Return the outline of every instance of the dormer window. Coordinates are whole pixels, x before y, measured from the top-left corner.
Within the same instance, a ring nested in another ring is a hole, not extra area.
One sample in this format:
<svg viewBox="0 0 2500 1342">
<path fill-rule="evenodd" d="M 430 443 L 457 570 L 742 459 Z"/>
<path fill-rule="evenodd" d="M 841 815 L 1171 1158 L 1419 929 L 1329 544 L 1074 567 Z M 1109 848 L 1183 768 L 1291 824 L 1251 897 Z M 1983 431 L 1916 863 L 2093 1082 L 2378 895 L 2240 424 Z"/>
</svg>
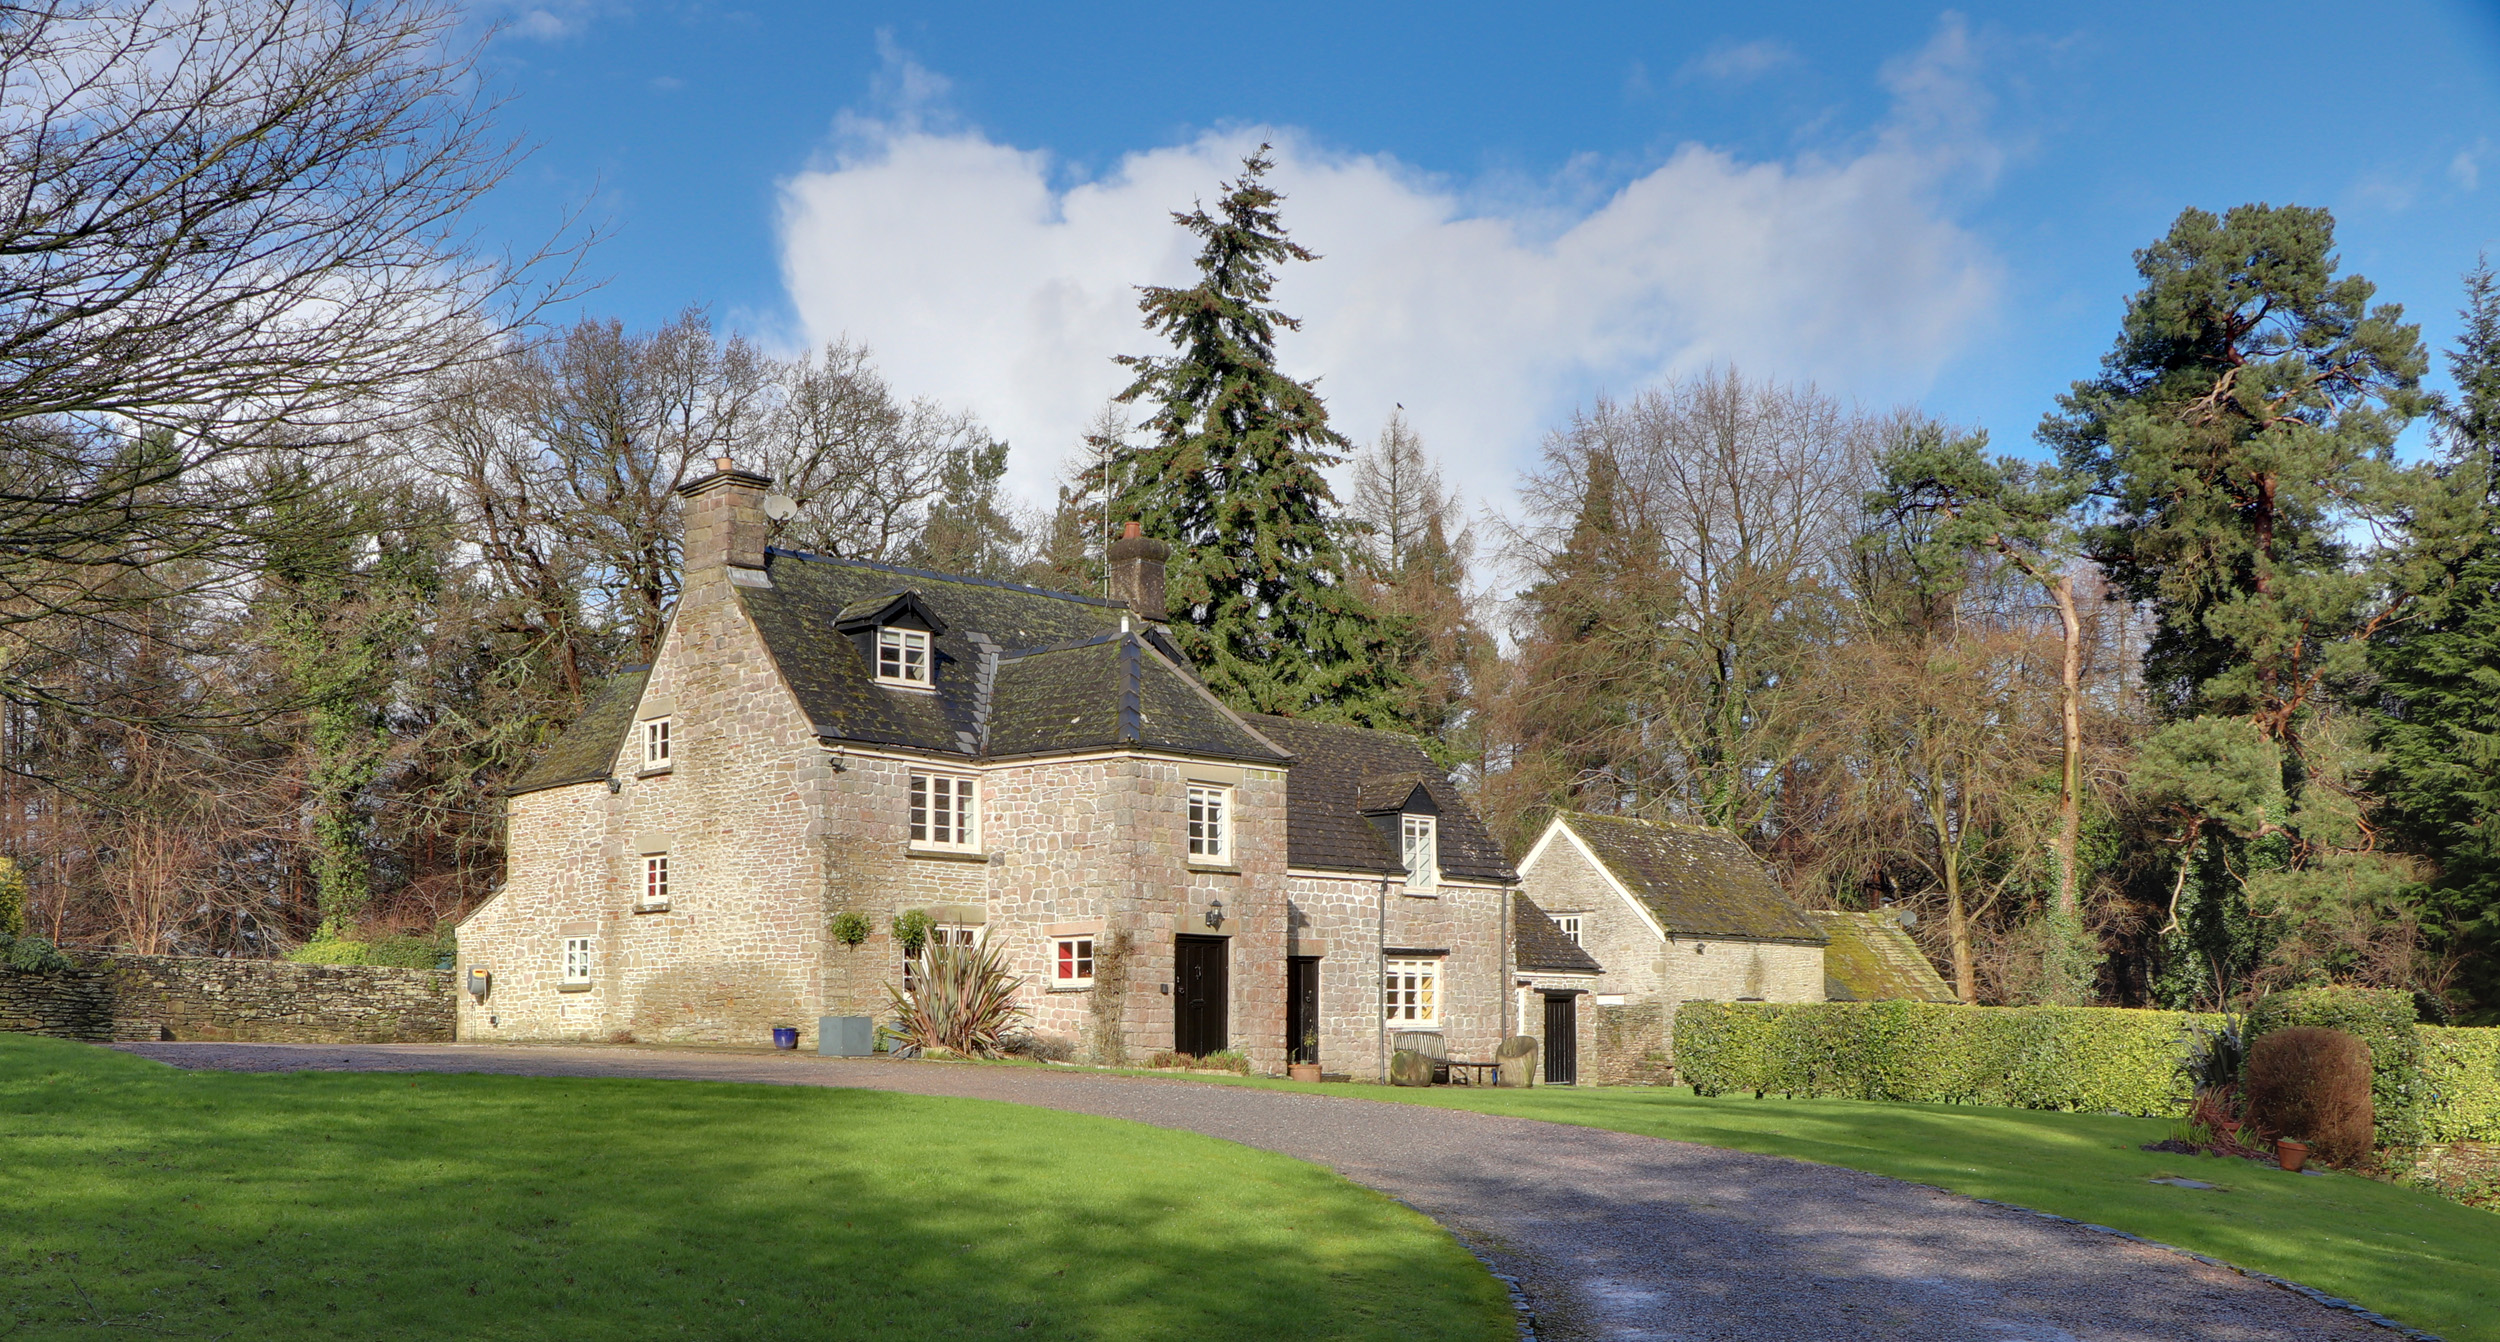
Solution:
<svg viewBox="0 0 2500 1342">
<path fill-rule="evenodd" d="M 1401 817 L 1402 861 L 1407 871 L 1405 886 L 1410 891 L 1430 891 L 1437 883 L 1437 817 L 1426 814 L 1422 815 L 1409 813 Z"/>
<path fill-rule="evenodd" d="M 877 629 L 877 679 L 885 683 L 923 687 L 930 685 L 930 633 L 924 630 L 885 626 Z"/>
</svg>

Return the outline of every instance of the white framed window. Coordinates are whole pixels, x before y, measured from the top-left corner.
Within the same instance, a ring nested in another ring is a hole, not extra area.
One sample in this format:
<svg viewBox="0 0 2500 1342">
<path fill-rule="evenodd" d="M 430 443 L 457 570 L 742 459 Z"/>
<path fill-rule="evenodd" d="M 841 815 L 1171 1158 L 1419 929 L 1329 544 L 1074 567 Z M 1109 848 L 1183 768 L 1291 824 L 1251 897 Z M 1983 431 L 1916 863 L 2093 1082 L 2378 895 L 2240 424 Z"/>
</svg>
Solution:
<svg viewBox="0 0 2500 1342">
<path fill-rule="evenodd" d="M 920 953 L 906 958 L 903 966 L 906 993 L 918 991 L 920 971 L 931 951 L 942 947 L 971 948 L 980 944 L 982 928 L 970 925 L 937 924 L 932 927 L 928 940 Z"/>
<path fill-rule="evenodd" d="M 1053 938 L 1052 973 L 1052 986 L 1058 988 L 1079 988 L 1093 986 L 1095 972 L 1094 939 L 1090 935 Z"/>
<path fill-rule="evenodd" d="M 1222 863 L 1230 860 L 1229 828 L 1230 788 L 1216 785 L 1191 784 L 1188 789 L 1188 854 L 1191 860 L 1206 863 Z"/>
<path fill-rule="evenodd" d="M 565 937 L 562 943 L 562 983 L 567 986 L 588 985 L 592 979 L 592 938 L 588 936 Z"/>
<path fill-rule="evenodd" d="M 642 723 L 642 770 L 647 772 L 672 768 L 671 719 L 663 717 L 647 720 Z"/>
<path fill-rule="evenodd" d="M 1437 884 L 1437 819 L 1430 815 L 1404 814 L 1401 823 L 1402 861 L 1407 870 L 1405 885 L 1409 890 L 1428 889 Z"/>
<path fill-rule="evenodd" d="M 916 772 L 910 775 L 910 843 L 916 847 L 968 850 L 977 846 L 977 779 L 964 776 Z"/>
<path fill-rule="evenodd" d="M 647 910 L 664 910 L 670 906 L 670 880 L 669 857 L 666 853 L 644 854 L 643 886 L 638 907 Z"/>
<path fill-rule="evenodd" d="M 1440 1024 L 1438 983 L 1442 961 L 1435 958 L 1387 959 L 1384 966 L 1384 1020 L 1388 1025 L 1418 1028 L 1435 1028 Z"/>
<path fill-rule="evenodd" d="M 928 631 L 884 626 L 877 630 L 877 679 L 888 683 L 918 686 L 930 685 L 930 636 Z"/>
<path fill-rule="evenodd" d="M 1576 945 L 1583 945 L 1583 914 L 1564 914 L 1555 916 L 1555 921 L 1560 927 L 1564 935 Z"/>
</svg>

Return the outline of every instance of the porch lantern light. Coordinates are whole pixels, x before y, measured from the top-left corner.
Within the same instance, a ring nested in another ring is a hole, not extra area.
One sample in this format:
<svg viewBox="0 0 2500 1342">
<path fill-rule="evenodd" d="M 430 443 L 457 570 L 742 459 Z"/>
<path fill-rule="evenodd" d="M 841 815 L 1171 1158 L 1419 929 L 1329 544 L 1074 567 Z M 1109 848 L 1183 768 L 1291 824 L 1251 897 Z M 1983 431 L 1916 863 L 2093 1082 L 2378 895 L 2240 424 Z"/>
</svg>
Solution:
<svg viewBox="0 0 2500 1342">
<path fill-rule="evenodd" d="M 1223 920 L 1223 902 L 1219 899 L 1210 900 L 1205 916 L 1206 924 L 1211 928 L 1220 927 Z"/>
</svg>

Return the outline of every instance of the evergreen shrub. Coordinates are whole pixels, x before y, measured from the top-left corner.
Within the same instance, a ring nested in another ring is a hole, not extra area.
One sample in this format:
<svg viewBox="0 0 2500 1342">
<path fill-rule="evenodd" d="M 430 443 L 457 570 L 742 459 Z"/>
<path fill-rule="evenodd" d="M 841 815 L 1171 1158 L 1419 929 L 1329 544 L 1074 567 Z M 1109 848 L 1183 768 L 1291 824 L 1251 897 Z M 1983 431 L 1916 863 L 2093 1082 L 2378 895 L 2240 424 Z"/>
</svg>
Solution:
<svg viewBox="0 0 2500 1342">
<path fill-rule="evenodd" d="M 2250 1050 L 2245 1073 L 2248 1121 L 2263 1135 L 2306 1142 L 2319 1162 L 2334 1166 L 2349 1166 L 2368 1156 L 2375 1147 L 2372 1102 L 2373 1058 L 2365 1041 L 2343 1030 L 2295 1025 L 2260 1036 Z"/>
<path fill-rule="evenodd" d="M 47 939 L 40 936 L 0 934 L 0 966 L 25 973 L 55 973 L 73 968 L 74 964 Z"/>
<path fill-rule="evenodd" d="M 2423 1089 L 2423 1141 L 2431 1143 L 2466 1141 L 2500 1141 L 2500 1028 L 2419 1027 L 2418 1031 Z"/>
<path fill-rule="evenodd" d="M 2357 1037 L 2370 1049 L 2373 1076 L 2372 1095 L 2379 1143 L 2408 1145 L 2420 1143 L 2424 1119 L 2419 1031 L 2414 994 L 2404 990 L 2327 987 L 2276 992 L 2262 999 L 2249 1011 L 2247 1031 L 2252 1055 L 2266 1035 L 2289 1028 L 2313 1027 L 2337 1030 Z"/>
<path fill-rule="evenodd" d="M 1675 1043 L 1678 1076 L 1702 1095 L 1743 1092 L 1914 1102 L 1991 1104 L 2012 1107 L 2178 1117 L 2187 1114 L 2192 1088 L 2181 1063 L 2190 1055 L 2193 1026 L 2217 1020 L 2184 1013 L 2065 1007 L 1989 1008 L 1922 1002 L 1782 1004 L 1683 1003 L 1676 1016 Z"/>
</svg>

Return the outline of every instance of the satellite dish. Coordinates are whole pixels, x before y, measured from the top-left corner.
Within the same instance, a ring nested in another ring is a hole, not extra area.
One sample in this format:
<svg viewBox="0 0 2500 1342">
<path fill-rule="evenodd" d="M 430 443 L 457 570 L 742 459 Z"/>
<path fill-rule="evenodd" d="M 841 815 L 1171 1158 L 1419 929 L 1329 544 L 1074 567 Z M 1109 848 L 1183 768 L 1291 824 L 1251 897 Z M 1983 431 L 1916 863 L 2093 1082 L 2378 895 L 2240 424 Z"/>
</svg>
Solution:
<svg viewBox="0 0 2500 1342">
<path fill-rule="evenodd" d="M 799 509 L 795 501 L 785 495 L 774 493 L 765 495 L 762 508 L 767 517 L 776 521 L 785 521 L 795 516 Z"/>
</svg>

